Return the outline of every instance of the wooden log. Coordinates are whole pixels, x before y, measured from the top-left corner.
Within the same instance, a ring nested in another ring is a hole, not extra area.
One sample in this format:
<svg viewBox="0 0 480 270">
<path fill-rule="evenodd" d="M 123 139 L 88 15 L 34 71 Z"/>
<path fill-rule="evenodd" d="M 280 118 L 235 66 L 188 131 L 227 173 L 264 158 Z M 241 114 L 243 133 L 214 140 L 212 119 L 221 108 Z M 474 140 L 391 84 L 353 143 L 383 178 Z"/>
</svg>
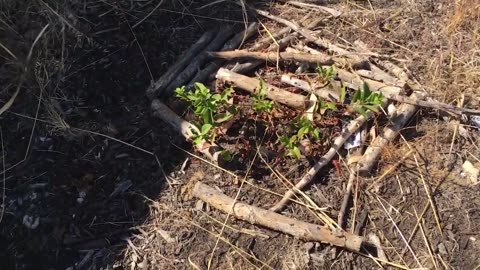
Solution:
<svg viewBox="0 0 480 270">
<path fill-rule="evenodd" d="M 191 62 L 182 72 L 177 75 L 175 79 L 171 81 L 169 85 L 162 90 L 160 90 L 160 95 L 165 97 L 171 95 L 177 87 L 179 87 L 187 83 L 195 74 L 199 70 L 200 70 L 205 63 L 208 59 L 208 52 L 218 50 L 226 41 L 232 34 L 232 27 L 225 27 L 220 30 L 212 41 L 205 47 L 204 51 L 195 57 Z"/>
<path fill-rule="evenodd" d="M 331 87 L 331 85 L 327 83 L 327 86 L 319 88 L 309 84 L 309 83 L 303 80 L 293 77 L 292 76 L 287 74 L 283 74 L 281 78 L 281 82 L 297 87 L 307 92 L 312 93 L 322 98 L 332 102 L 338 102 L 340 98 L 339 99 L 339 94 L 335 91 L 331 89 L 327 89 L 327 87 Z"/>
<path fill-rule="evenodd" d="M 215 35 L 215 31 L 211 30 L 206 32 L 184 53 L 180 56 L 178 61 L 166 72 L 151 86 L 146 90 L 146 94 L 148 98 L 153 99 L 157 96 L 159 91 L 169 85 L 172 80 L 176 77 L 178 73 L 182 71 L 203 48 L 212 40 Z"/>
<path fill-rule="evenodd" d="M 387 85 L 384 83 L 369 79 L 365 78 L 360 78 L 359 76 L 345 70 L 336 68 L 334 70 L 339 78 L 344 81 L 352 85 L 357 89 L 362 89 L 365 82 L 371 91 L 380 92 L 386 96 L 389 95 L 391 96 L 398 95 L 404 92 L 402 88 L 395 86 Z"/>
<path fill-rule="evenodd" d="M 151 108 L 153 111 L 153 115 L 159 118 L 168 124 L 180 133 L 186 140 L 191 141 L 194 136 L 194 131 L 199 132 L 197 127 L 189 122 L 183 119 L 174 112 L 166 105 L 159 100 L 157 99 L 152 101 Z M 220 155 L 223 150 L 220 146 L 203 141 L 203 142 L 195 146 L 198 151 L 202 153 L 208 158 L 215 163 L 218 163 Z"/>
<path fill-rule="evenodd" d="M 266 83 L 264 84 L 266 97 L 272 100 L 296 109 L 303 110 L 309 106 L 310 102 L 306 97 L 298 94 L 292 93 L 288 91 L 278 88 Z M 223 68 L 220 68 L 217 73 L 216 78 L 225 81 L 231 82 L 235 86 L 251 93 L 258 93 L 260 85 L 260 80 L 242 75 L 228 70 Z"/>
<path fill-rule="evenodd" d="M 399 106 L 396 112 L 396 115 L 391 119 L 389 124 L 384 128 L 382 134 L 376 137 L 373 141 L 368 147 L 359 163 L 359 170 L 358 170 L 361 175 L 368 175 L 376 163 L 382 151 L 387 145 L 387 144 L 395 139 L 398 135 L 401 129 L 406 125 L 409 120 L 417 110 L 419 108 L 417 106 L 408 104 L 403 104 Z M 410 99 L 417 99 L 421 98 L 420 94 L 413 93 Z"/>
<path fill-rule="evenodd" d="M 258 24 L 256 23 L 251 23 L 248 28 L 234 36 L 232 39 L 225 43 L 226 44 L 222 47 L 222 51 L 229 51 L 238 48 L 244 41 L 248 39 L 253 35 L 254 35 L 257 30 Z M 216 72 L 221 66 L 225 61 L 222 59 L 217 59 L 211 63 L 203 69 L 198 71 L 196 75 L 190 81 L 188 84 L 187 89 L 193 89 L 194 83 L 199 82 L 205 82 L 209 76 Z"/>
<path fill-rule="evenodd" d="M 211 206 L 225 213 L 230 213 L 237 218 L 248 222 L 252 224 L 260 225 L 283 233 L 291 235 L 296 238 L 304 240 L 325 243 L 350 250 L 358 252 L 362 246 L 363 241 L 363 237 L 344 232 L 333 232 L 322 226 L 301 221 L 281 215 L 277 213 L 239 202 L 229 197 L 217 190 L 201 182 L 197 182 L 194 187 L 192 193 L 196 197 L 206 202 Z"/>
<path fill-rule="evenodd" d="M 335 64 L 333 60 L 330 56 L 326 55 L 314 55 L 302 53 L 295 53 L 279 52 L 281 53 L 271 52 L 263 53 L 259 52 L 237 51 L 227 51 L 223 52 L 210 52 L 208 55 L 212 57 L 227 59 L 252 59 L 266 61 L 270 62 L 285 61 L 292 61 L 305 62 L 320 65 L 330 65 Z"/>
</svg>

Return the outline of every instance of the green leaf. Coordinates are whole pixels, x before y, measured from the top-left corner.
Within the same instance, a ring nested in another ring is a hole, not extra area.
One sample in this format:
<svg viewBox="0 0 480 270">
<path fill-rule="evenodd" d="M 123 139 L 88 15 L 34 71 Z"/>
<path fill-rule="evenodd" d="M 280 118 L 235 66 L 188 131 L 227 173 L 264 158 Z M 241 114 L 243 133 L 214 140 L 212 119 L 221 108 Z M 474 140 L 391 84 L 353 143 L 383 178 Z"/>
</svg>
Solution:
<svg viewBox="0 0 480 270">
<path fill-rule="evenodd" d="M 300 159 L 301 157 L 301 153 L 298 147 L 294 146 L 291 150 L 291 152 L 294 156 L 296 159 Z"/>
<path fill-rule="evenodd" d="M 230 120 L 233 116 L 234 115 L 229 112 L 228 111 L 224 113 L 221 113 L 214 115 L 214 119 L 215 123 L 221 123 Z"/>
<path fill-rule="evenodd" d="M 344 86 L 342 86 L 340 90 L 340 102 L 343 104 L 345 100 L 346 94 L 346 87 Z"/>
<path fill-rule="evenodd" d="M 371 111 L 376 112 L 380 111 L 378 109 L 378 105 L 374 105 L 364 104 L 366 105 L 362 105 L 367 109 Z"/>
<path fill-rule="evenodd" d="M 233 160 L 233 156 L 229 151 L 225 150 L 224 150 L 220 152 L 220 154 L 223 160 L 227 161 L 228 162 Z"/>
<path fill-rule="evenodd" d="M 201 129 L 201 133 L 199 134 L 204 135 L 208 134 L 210 130 L 211 130 L 213 126 L 210 124 L 206 124 L 202 125 Z"/>
<path fill-rule="evenodd" d="M 318 128 L 316 128 L 313 130 L 313 134 L 314 138 L 318 140 L 320 137 L 320 132 Z"/>
</svg>

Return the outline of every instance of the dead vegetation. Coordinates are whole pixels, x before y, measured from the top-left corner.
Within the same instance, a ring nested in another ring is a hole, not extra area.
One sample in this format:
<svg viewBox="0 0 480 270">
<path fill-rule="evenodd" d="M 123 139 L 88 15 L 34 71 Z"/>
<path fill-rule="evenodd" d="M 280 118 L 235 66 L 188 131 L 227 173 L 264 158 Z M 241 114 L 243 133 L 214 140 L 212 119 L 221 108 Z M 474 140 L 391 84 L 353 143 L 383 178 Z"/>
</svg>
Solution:
<svg viewBox="0 0 480 270">
<path fill-rule="evenodd" d="M 2 60 L 1 127 L 3 160 L 2 248 L 8 252 L 0 257 L 9 268 L 26 269 L 34 264 L 42 268 L 119 269 L 320 269 L 373 268 L 428 269 L 475 269 L 479 250 L 478 177 L 470 173 L 480 166 L 479 132 L 473 120 L 480 103 L 480 5 L 473 0 L 445 1 L 377 1 L 362 2 L 342 1 L 320 6 L 292 1 L 277 3 L 184 2 L 178 1 L 98 3 L 76 2 L 63 6 L 53 1 L 37 1 L 29 5 L 13 2 L 2 5 L 0 47 Z M 196 90 L 218 94 L 208 101 L 216 106 L 208 117 L 184 101 Z M 184 138 L 194 142 L 194 151 L 185 150 Z M 367 88 L 373 91 L 370 100 L 360 95 Z M 184 95 L 174 89 L 185 84 Z M 358 140 L 352 148 L 351 136 Z M 205 86 L 194 85 L 201 80 Z"/>
</svg>

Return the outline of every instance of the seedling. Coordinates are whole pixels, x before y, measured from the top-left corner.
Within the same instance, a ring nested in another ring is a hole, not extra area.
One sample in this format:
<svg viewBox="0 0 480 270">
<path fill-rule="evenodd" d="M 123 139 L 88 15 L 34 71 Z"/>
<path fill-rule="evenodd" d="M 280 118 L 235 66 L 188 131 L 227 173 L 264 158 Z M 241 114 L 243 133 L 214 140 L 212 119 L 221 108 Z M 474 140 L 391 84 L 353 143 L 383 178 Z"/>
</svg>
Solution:
<svg viewBox="0 0 480 270">
<path fill-rule="evenodd" d="M 336 111 L 337 110 L 337 106 L 333 103 L 324 101 L 323 100 L 319 100 L 318 107 L 318 109 L 321 115 L 326 114 L 324 113 L 328 110 Z"/>
<path fill-rule="evenodd" d="M 267 99 L 266 96 L 265 82 L 261 78 L 260 81 L 260 85 L 258 93 L 254 94 L 253 97 L 253 107 L 255 111 L 260 112 L 264 111 L 265 112 L 270 112 L 273 108 L 273 102 Z"/>
<path fill-rule="evenodd" d="M 302 117 L 295 120 L 293 124 L 294 129 L 296 130 L 296 134 L 289 136 L 281 136 L 279 139 L 280 143 L 288 150 L 288 155 L 293 157 L 300 160 L 301 155 L 299 147 L 301 140 L 308 136 L 315 139 L 320 139 L 320 133 L 319 129 L 315 127 L 311 121 L 306 118 Z"/>
<path fill-rule="evenodd" d="M 364 83 L 362 88 L 357 91 L 352 98 L 352 102 L 353 108 L 356 112 L 366 117 L 368 111 L 379 112 L 378 108 L 382 103 L 384 98 L 381 93 L 375 93 L 371 91 L 366 83 Z"/>
<path fill-rule="evenodd" d="M 335 75 L 333 66 L 332 66 L 325 68 L 322 66 L 320 65 L 319 64 L 315 70 L 320 77 L 321 78 L 325 81 L 327 81 L 333 78 Z"/>
<path fill-rule="evenodd" d="M 185 86 L 180 87 L 175 90 L 175 96 L 187 101 L 192 105 L 195 114 L 200 120 L 196 125 L 199 131 L 193 131 L 195 135 L 193 139 L 193 144 L 198 144 L 205 140 L 213 140 L 215 133 L 215 128 L 221 123 L 227 121 L 232 118 L 235 112 L 235 106 L 230 106 L 222 112 L 218 112 L 226 105 L 233 92 L 233 88 L 228 88 L 219 94 L 212 94 L 208 88 L 201 83 L 195 83 L 195 89 L 192 91 L 185 91 Z"/>
</svg>

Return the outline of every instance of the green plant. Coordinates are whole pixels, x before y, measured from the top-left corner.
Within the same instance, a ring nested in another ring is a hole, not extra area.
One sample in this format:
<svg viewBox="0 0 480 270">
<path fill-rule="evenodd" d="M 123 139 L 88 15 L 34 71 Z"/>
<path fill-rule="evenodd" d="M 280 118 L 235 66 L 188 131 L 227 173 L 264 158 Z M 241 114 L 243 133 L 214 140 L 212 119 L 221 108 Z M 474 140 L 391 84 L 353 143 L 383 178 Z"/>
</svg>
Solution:
<svg viewBox="0 0 480 270">
<path fill-rule="evenodd" d="M 273 102 L 269 100 L 267 100 L 266 95 L 265 82 L 260 77 L 260 85 L 259 90 L 257 93 L 253 94 L 253 107 L 255 111 L 260 112 L 264 111 L 266 112 L 270 112 L 273 108 Z"/>
<path fill-rule="evenodd" d="M 300 159 L 301 155 L 300 151 L 298 147 L 298 143 L 297 139 L 298 139 L 296 135 L 292 135 L 294 136 L 283 136 L 279 137 L 279 140 L 282 145 L 288 150 L 288 155 L 293 157 L 297 159 Z"/>
<path fill-rule="evenodd" d="M 321 115 L 323 115 L 326 111 L 330 109 L 330 110 L 335 111 L 337 110 L 337 106 L 333 103 L 324 101 L 320 99 L 319 98 L 318 105 L 318 109 Z"/>
<path fill-rule="evenodd" d="M 364 83 L 362 88 L 357 91 L 352 98 L 352 102 L 353 108 L 356 112 L 366 117 L 368 111 L 378 112 L 378 108 L 382 103 L 384 99 L 383 95 L 380 93 L 376 93 L 371 91 L 366 83 Z"/>
<path fill-rule="evenodd" d="M 201 83 L 195 83 L 195 89 L 191 91 L 186 91 L 184 86 L 180 87 L 175 90 L 175 96 L 187 101 L 192 105 L 195 114 L 201 121 L 195 124 L 199 131 L 194 130 L 195 137 L 193 139 L 193 144 L 198 144 L 205 140 L 213 139 L 215 134 L 215 128 L 221 123 L 227 121 L 232 118 L 235 112 L 235 106 L 230 106 L 223 111 L 225 112 L 220 112 L 222 107 L 228 104 L 228 101 L 233 92 L 233 88 L 228 88 L 219 94 L 212 94 L 208 88 Z"/>
<path fill-rule="evenodd" d="M 318 65 L 315 70 L 320 77 L 324 80 L 327 81 L 331 79 L 335 76 L 334 69 L 334 67 L 332 66 L 326 68 L 320 65 Z"/>
<path fill-rule="evenodd" d="M 289 136 L 281 136 L 279 139 L 280 143 L 288 150 L 288 155 L 293 157 L 300 160 L 301 155 L 299 147 L 301 140 L 307 136 L 309 136 L 315 139 L 320 139 L 320 133 L 319 129 L 315 127 L 311 121 L 306 118 L 302 117 L 296 119 L 293 124 L 293 128 L 296 130 L 296 134 Z"/>
</svg>

